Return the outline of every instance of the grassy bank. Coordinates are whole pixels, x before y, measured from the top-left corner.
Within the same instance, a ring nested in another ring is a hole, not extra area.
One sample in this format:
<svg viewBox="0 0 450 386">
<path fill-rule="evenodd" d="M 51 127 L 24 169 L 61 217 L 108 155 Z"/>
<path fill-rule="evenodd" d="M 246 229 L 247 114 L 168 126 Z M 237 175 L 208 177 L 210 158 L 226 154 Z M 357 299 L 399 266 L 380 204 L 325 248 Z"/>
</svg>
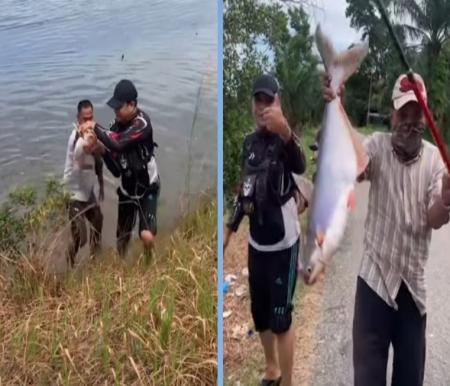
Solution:
<svg viewBox="0 0 450 386">
<path fill-rule="evenodd" d="M 207 202 L 181 221 L 173 233 L 160 239 L 157 250 L 150 262 L 146 263 L 137 255 L 135 264 L 125 264 L 111 253 L 62 279 L 57 279 L 46 274 L 38 263 L 25 257 L 13 260 L 3 256 L 1 262 L 3 267 L 0 282 L 0 385 L 44 384 L 61 385 L 211 385 L 216 383 L 216 206 L 215 202 Z"/>
</svg>

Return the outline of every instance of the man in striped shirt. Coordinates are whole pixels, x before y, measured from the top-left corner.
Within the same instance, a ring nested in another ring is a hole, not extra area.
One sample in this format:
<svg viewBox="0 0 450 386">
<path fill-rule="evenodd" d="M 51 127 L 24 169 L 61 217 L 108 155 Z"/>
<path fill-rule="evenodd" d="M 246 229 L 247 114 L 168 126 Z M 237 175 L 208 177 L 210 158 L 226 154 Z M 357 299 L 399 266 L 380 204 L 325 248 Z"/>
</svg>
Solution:
<svg viewBox="0 0 450 386">
<path fill-rule="evenodd" d="M 436 147 L 421 138 L 426 128 L 424 115 L 416 99 L 412 86 L 406 75 L 401 75 L 397 80 L 392 93 L 393 109 L 391 117 L 392 133 L 376 133 L 366 138 L 364 144 L 369 161 L 368 167 L 358 180 L 370 180 L 368 212 L 365 225 L 364 252 L 357 284 L 353 328 L 354 385 L 359 386 L 371 386 L 386 385 L 386 374 L 389 346 L 393 344 L 394 356 L 392 385 L 419 386 L 423 384 L 425 359 L 426 298 L 424 270 L 428 256 L 432 229 L 437 229 L 449 222 L 450 202 L 450 178 Z M 423 79 L 415 73 L 419 89 L 426 101 L 427 95 Z M 330 101 L 335 97 L 326 82 L 324 93 L 325 100 Z"/>
</svg>

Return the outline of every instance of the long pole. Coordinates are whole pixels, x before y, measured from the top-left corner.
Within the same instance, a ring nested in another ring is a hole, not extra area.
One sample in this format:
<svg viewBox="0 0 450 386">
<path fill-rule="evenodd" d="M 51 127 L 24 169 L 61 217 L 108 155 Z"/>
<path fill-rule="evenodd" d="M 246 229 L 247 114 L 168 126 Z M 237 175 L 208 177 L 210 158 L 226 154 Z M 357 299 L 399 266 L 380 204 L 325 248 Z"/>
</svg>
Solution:
<svg viewBox="0 0 450 386">
<path fill-rule="evenodd" d="M 373 75 L 371 71 L 370 82 L 369 89 L 368 104 L 366 120 L 366 126 L 369 126 L 370 114 L 371 97 L 372 91 L 372 85 Z"/>
<path fill-rule="evenodd" d="M 433 138 L 439 150 L 441 156 L 446 166 L 449 173 L 450 173 L 450 160 L 442 137 L 436 124 L 433 119 L 431 111 L 418 88 L 413 71 L 407 60 L 397 36 L 394 31 L 391 23 L 389 19 L 384 5 L 382 0 L 374 0 L 389 31 L 400 57 L 400 59 L 407 72 L 407 77 L 413 86 L 413 90 L 415 94 L 419 104 L 423 111 Z"/>
</svg>

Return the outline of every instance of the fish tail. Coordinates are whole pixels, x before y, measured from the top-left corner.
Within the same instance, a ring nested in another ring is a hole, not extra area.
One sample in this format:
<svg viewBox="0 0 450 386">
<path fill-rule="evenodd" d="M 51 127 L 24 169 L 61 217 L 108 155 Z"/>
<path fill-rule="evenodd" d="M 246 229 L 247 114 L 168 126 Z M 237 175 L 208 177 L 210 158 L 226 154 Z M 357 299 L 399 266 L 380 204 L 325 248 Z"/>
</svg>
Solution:
<svg viewBox="0 0 450 386">
<path fill-rule="evenodd" d="M 322 31 L 319 23 L 317 27 L 315 35 L 317 47 L 321 56 L 326 70 L 332 77 L 331 87 L 336 91 L 338 87 L 346 81 L 359 67 L 368 52 L 368 41 L 352 45 L 349 49 L 339 54 L 336 53 L 330 40 Z"/>
<path fill-rule="evenodd" d="M 326 70 L 329 71 L 333 64 L 337 55 L 337 54 L 330 40 L 327 36 L 323 34 L 323 33 L 319 23 L 316 28 L 315 37 L 317 46 L 324 65 Z"/>
</svg>

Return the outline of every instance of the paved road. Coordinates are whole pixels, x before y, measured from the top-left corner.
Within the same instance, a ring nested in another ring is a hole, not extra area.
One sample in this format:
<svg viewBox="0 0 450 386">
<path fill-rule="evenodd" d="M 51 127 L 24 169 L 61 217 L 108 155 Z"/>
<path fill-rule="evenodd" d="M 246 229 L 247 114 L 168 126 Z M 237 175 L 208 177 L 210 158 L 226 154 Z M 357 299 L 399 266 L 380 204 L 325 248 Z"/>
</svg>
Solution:
<svg viewBox="0 0 450 386">
<path fill-rule="evenodd" d="M 353 382 L 351 333 L 356 279 L 362 255 L 362 246 L 364 222 L 367 208 L 368 190 L 369 185 L 365 183 L 358 186 L 357 191 L 357 207 L 350 221 L 345 240 L 341 253 L 334 259 L 332 267 L 327 274 L 321 312 L 321 319 L 318 325 L 316 345 L 317 360 L 315 366 L 313 379 L 310 384 L 316 386 L 350 386 Z M 425 386 L 450 386 L 450 243 L 450 226 L 447 226 L 433 233 L 431 251 L 426 273 L 427 277 L 428 295 L 427 356 Z M 390 375 L 388 375 L 388 385 L 390 385 Z"/>
</svg>

